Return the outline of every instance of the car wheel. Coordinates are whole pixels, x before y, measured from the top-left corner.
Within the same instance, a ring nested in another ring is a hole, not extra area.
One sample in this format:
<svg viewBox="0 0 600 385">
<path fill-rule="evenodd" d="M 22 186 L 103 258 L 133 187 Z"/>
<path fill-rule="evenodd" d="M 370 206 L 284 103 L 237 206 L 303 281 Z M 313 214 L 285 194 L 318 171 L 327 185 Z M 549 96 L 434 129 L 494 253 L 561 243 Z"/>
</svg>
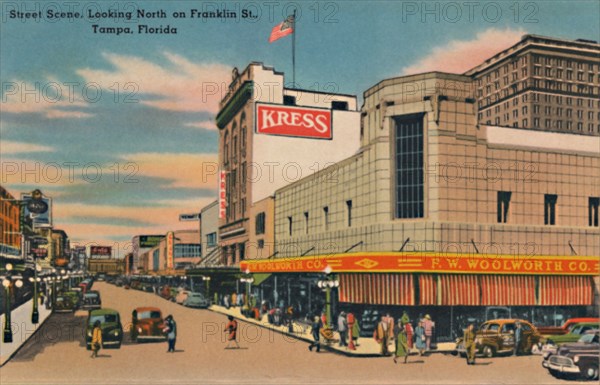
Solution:
<svg viewBox="0 0 600 385">
<path fill-rule="evenodd" d="M 597 365 L 589 364 L 582 368 L 582 372 L 581 372 L 583 376 L 586 380 L 594 380 L 598 379 L 599 371 L 598 367 Z"/>
<path fill-rule="evenodd" d="M 494 351 L 492 347 L 488 346 L 484 346 L 483 350 L 482 352 L 484 357 L 489 358 L 493 357 L 494 355 Z"/>
</svg>

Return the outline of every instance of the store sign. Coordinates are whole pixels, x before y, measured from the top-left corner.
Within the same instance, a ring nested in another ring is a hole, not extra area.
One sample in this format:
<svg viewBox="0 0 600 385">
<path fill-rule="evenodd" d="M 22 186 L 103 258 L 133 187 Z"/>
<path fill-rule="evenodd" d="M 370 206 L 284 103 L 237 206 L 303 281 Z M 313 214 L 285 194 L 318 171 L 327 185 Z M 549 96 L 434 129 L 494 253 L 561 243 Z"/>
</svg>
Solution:
<svg viewBox="0 0 600 385">
<path fill-rule="evenodd" d="M 198 213 L 194 213 L 190 214 L 180 214 L 179 217 L 179 221 L 198 221 L 200 218 L 200 214 Z"/>
<path fill-rule="evenodd" d="M 224 219 L 226 214 L 226 204 L 227 206 L 226 199 L 226 172 L 222 170 L 221 172 L 220 170 L 219 181 L 219 217 L 220 219 Z"/>
<path fill-rule="evenodd" d="M 35 229 L 52 227 L 52 202 L 51 198 L 45 197 L 40 194 L 34 196 L 33 198 L 32 194 L 21 194 L 21 200 L 25 202 L 23 210 L 23 223 L 27 218 L 31 218 L 32 227 Z"/>
<path fill-rule="evenodd" d="M 139 238 L 139 247 L 142 248 L 152 248 L 158 245 L 165 237 L 164 235 L 140 235 Z"/>
<path fill-rule="evenodd" d="M 110 246 L 90 246 L 90 258 L 110 258 L 112 255 L 112 247 Z"/>
<path fill-rule="evenodd" d="M 457 273 L 484 274 L 515 274 L 538 275 L 597 275 L 600 265 L 600 259 L 596 257 L 496 255 L 467 255 L 434 253 L 428 254 L 382 253 L 357 253 L 355 254 L 337 254 L 333 255 L 291 258 L 285 258 L 274 260 L 243 261 L 240 265 L 240 270 L 255 273 L 300 272 L 377 272 L 388 273 L 392 272 Z"/>
<path fill-rule="evenodd" d="M 173 259 L 174 257 L 174 233 L 171 231 L 167 233 L 166 240 L 166 247 L 167 265 L 167 269 L 172 269 L 174 265 Z"/>
<path fill-rule="evenodd" d="M 262 104 L 256 103 L 256 133 L 261 134 L 323 139 L 332 139 L 332 133 L 331 110 L 299 107 Z"/>
<path fill-rule="evenodd" d="M 48 250 L 43 248 L 32 248 L 30 251 L 30 252 L 34 257 L 39 258 L 44 258 L 47 256 Z"/>
</svg>

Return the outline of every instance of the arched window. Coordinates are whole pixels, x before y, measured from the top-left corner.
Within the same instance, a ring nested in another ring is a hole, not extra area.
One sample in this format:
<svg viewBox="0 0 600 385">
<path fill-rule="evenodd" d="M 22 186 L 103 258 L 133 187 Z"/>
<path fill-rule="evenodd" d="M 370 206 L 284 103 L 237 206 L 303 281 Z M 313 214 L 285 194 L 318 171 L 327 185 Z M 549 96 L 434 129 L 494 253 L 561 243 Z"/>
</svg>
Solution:
<svg viewBox="0 0 600 385">
<path fill-rule="evenodd" d="M 235 121 L 232 126 L 232 140 L 231 155 L 233 163 L 237 163 L 238 149 L 238 139 L 237 128 L 237 124 Z"/>
<path fill-rule="evenodd" d="M 225 165 L 228 164 L 229 158 L 229 136 L 228 131 L 225 131 L 224 135 L 223 144 L 223 162 Z"/>
<path fill-rule="evenodd" d="M 241 115 L 240 122 L 240 141 L 241 157 L 245 157 L 246 150 L 247 130 L 247 129 L 246 115 L 244 111 Z"/>
</svg>

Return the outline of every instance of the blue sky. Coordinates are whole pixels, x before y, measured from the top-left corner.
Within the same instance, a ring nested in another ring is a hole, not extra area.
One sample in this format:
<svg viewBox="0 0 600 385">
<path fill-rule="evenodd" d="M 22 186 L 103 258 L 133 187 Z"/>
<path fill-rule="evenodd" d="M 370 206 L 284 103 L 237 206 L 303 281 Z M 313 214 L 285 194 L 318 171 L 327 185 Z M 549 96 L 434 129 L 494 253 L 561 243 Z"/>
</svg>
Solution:
<svg viewBox="0 0 600 385">
<path fill-rule="evenodd" d="M 191 225 L 178 222 L 177 213 L 194 212 L 217 197 L 215 178 L 202 178 L 202 166 L 216 162 L 218 132 L 213 123 L 219 95 L 208 95 L 201 87 L 213 84 L 225 89 L 233 66 L 243 69 L 251 61 L 261 61 L 286 73 L 286 82 L 291 80 L 291 36 L 268 44 L 270 29 L 284 18 L 294 2 L 273 2 L 271 11 L 264 2 L 139 1 L 135 2 L 77 2 L 72 10 L 85 13 L 83 18 L 58 20 L 10 19 L 10 10 L 37 11 L 68 10 L 68 3 L 3 2 L 0 36 L 0 76 L 2 80 L 2 115 L 0 119 L 2 182 L 14 195 L 38 187 L 54 199 L 54 226 L 65 229 L 74 242 L 126 242 L 137 233 L 159 233 Z M 474 2 L 471 10 L 462 2 L 399 2 L 331 1 L 327 2 L 297 2 L 297 82 L 301 87 L 361 95 L 364 90 L 385 78 L 434 69 L 460 73 L 499 50 L 517 42 L 522 34 L 529 33 L 572 39 L 581 38 L 600 40 L 600 1 Z M 203 6 L 226 4 L 228 10 L 249 9 L 261 15 L 253 19 L 176 19 L 171 16 L 175 11 L 201 10 Z M 87 11 L 109 11 L 165 10 L 168 19 L 140 20 L 88 20 Z M 177 34 L 164 35 L 136 33 L 139 24 L 177 27 Z M 123 35 L 93 34 L 93 24 L 105 27 L 132 27 L 135 33 Z"/>
</svg>

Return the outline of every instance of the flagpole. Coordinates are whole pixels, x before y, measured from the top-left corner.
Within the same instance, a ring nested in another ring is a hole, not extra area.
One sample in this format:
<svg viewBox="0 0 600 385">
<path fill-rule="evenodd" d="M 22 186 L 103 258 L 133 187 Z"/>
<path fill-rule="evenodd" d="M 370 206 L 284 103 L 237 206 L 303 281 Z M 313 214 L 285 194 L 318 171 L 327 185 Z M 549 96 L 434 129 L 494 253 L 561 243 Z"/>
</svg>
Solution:
<svg viewBox="0 0 600 385">
<path fill-rule="evenodd" d="M 295 39 L 296 33 L 296 9 L 294 9 L 293 16 L 293 31 L 292 36 L 293 34 L 292 41 L 292 56 L 293 76 L 293 88 L 296 88 L 295 77 L 295 43 L 296 37 Z"/>
</svg>

